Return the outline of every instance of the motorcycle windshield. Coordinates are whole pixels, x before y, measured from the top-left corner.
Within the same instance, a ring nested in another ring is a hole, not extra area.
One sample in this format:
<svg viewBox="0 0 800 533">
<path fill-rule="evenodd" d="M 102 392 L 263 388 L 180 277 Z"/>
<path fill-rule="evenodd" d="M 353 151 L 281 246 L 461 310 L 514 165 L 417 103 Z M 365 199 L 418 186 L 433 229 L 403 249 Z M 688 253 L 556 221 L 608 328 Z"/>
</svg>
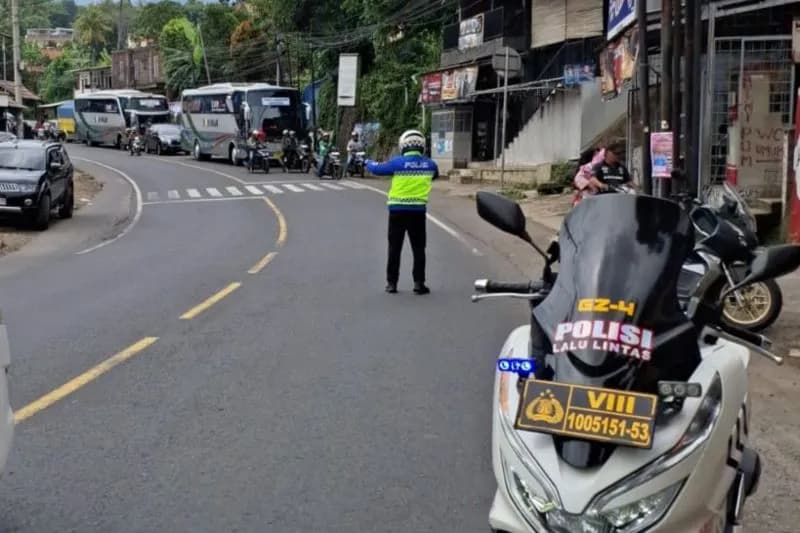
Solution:
<svg viewBox="0 0 800 533">
<path fill-rule="evenodd" d="M 700 362 L 697 332 L 679 307 L 677 283 L 682 264 L 694 245 L 693 227 L 686 213 L 674 202 L 650 196 L 616 194 L 591 197 L 582 202 L 565 218 L 559 235 L 560 265 L 556 283 L 548 296 L 533 312 L 532 345 L 537 378 L 568 384 L 656 394 L 658 380 L 687 380 Z M 614 450 L 613 444 L 555 436 L 556 447 L 563 460 L 579 468 L 597 466 L 605 462 Z"/>
<path fill-rule="evenodd" d="M 720 184 L 713 184 L 706 192 L 705 202 L 715 210 L 722 210 L 726 207 L 726 203 L 733 206 L 735 213 L 746 229 L 754 233 L 756 232 L 756 224 L 755 217 L 744 199 L 731 184 L 726 181 Z"/>
</svg>

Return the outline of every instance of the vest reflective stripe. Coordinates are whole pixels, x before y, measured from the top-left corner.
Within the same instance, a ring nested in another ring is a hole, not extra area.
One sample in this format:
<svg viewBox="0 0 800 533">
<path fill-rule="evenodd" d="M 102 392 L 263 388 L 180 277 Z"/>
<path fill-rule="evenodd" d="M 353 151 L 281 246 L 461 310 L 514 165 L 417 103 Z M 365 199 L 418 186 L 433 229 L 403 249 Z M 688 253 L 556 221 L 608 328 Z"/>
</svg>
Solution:
<svg viewBox="0 0 800 533">
<path fill-rule="evenodd" d="M 395 173 L 392 180 L 392 184 L 387 196 L 388 196 L 387 204 L 392 205 L 425 205 L 428 201 L 429 196 L 432 186 L 433 172 L 427 170 L 423 171 L 407 171 Z"/>
</svg>

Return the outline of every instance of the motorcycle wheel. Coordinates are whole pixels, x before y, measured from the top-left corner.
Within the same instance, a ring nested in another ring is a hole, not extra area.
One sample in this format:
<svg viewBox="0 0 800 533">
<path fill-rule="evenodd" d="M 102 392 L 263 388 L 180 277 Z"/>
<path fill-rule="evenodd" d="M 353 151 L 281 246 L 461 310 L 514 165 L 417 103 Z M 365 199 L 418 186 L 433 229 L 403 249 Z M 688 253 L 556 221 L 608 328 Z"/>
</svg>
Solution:
<svg viewBox="0 0 800 533">
<path fill-rule="evenodd" d="M 270 171 L 270 161 L 269 159 L 265 159 L 264 158 L 263 163 L 264 172 L 268 174 Z"/>
<path fill-rule="evenodd" d="M 360 167 L 360 171 L 359 173 L 361 178 L 365 178 L 365 166 L 362 164 Z"/>
<path fill-rule="evenodd" d="M 735 294 L 728 295 L 725 300 L 722 311 L 722 321 L 728 325 L 755 332 L 762 331 L 774 323 L 780 314 L 782 307 L 782 293 L 778 284 L 773 279 L 762 282 L 758 282 L 747 285 L 738 291 L 743 299 L 743 305 L 739 304 Z"/>
<path fill-rule="evenodd" d="M 301 166 L 301 171 L 304 173 L 309 173 L 310 171 L 311 165 L 309 160 L 307 159 L 306 159 L 302 161 Z"/>
</svg>

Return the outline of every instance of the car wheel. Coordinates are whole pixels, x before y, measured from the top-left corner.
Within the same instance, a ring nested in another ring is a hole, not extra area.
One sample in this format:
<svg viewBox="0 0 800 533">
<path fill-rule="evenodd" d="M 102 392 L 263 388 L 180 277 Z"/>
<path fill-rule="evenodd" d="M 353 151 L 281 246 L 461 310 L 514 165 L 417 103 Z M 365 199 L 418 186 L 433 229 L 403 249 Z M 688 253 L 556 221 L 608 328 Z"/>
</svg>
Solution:
<svg viewBox="0 0 800 533">
<path fill-rule="evenodd" d="M 72 218 L 74 209 L 74 188 L 73 183 L 70 183 L 66 192 L 64 200 L 62 204 L 59 209 L 59 217 L 66 219 Z"/>
<path fill-rule="evenodd" d="M 162 149 L 160 141 L 159 140 L 156 144 L 156 155 L 160 156 L 161 154 L 162 156 Z"/>
<path fill-rule="evenodd" d="M 48 229 L 50 220 L 51 200 L 49 192 L 46 192 L 42 197 L 38 206 L 33 213 L 33 220 L 32 220 L 34 229 L 41 231 Z"/>
<path fill-rule="evenodd" d="M 199 142 L 195 141 L 194 146 L 192 152 L 192 158 L 198 161 L 201 160 L 201 155 Z"/>
</svg>

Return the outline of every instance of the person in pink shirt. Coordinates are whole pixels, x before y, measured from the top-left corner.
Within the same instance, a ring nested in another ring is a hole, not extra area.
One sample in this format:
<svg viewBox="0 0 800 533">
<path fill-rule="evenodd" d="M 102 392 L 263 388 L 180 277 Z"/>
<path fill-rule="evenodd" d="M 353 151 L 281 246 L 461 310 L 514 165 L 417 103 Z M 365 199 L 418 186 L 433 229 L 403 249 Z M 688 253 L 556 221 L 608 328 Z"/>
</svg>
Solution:
<svg viewBox="0 0 800 533">
<path fill-rule="evenodd" d="M 573 199 L 573 208 L 582 200 L 585 195 L 594 194 L 598 190 L 596 184 L 592 178 L 593 167 L 605 159 L 605 149 L 602 147 L 596 147 L 593 152 L 589 151 L 583 153 L 579 163 L 579 167 L 573 181 L 573 185 L 576 190 Z"/>
</svg>

